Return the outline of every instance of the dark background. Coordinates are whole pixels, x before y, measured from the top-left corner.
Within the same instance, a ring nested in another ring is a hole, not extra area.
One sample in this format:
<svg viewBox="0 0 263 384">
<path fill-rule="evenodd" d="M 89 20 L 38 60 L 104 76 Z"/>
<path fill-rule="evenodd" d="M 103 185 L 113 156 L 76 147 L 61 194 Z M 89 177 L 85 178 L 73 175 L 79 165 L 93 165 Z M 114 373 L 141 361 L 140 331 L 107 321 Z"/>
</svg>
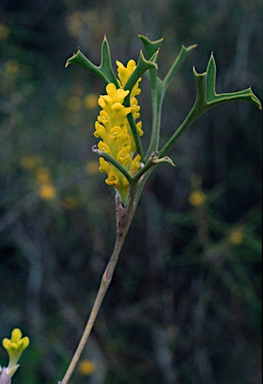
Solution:
<svg viewBox="0 0 263 384">
<path fill-rule="evenodd" d="M 197 2 L 193 0 L 151 0 L 144 2 L 137 0 L 82 1 L 64 0 L 2 1 L 0 7 L 0 328 L 0 338 L 7 337 L 14 327 L 19 327 L 32 341 L 21 360 L 21 366 L 13 382 L 27 384 L 56 383 L 63 375 L 82 332 L 104 269 L 113 247 L 115 230 L 114 191 L 104 183 L 105 175 L 97 172 L 97 160 L 90 147 L 98 141 L 93 137 L 94 123 L 100 108 L 91 102 L 104 92 L 103 85 L 87 72 L 77 66 L 63 67 L 66 61 L 78 47 L 95 63 L 99 64 L 101 42 L 106 33 L 111 49 L 114 69 L 116 59 L 126 63 L 131 58 L 137 59 L 141 44 L 137 34 L 147 35 L 153 40 L 165 37 L 158 60 L 160 77 L 164 76 L 183 44 L 187 46 L 198 42 L 198 47 L 188 58 L 170 87 L 164 103 L 162 122 L 162 144 L 166 141 L 183 120 L 195 100 L 195 85 L 192 73 L 192 65 L 200 72 L 205 71 L 210 53 L 214 52 L 218 70 L 217 92 L 241 91 L 251 85 L 256 95 L 262 100 L 262 2 L 258 0 L 210 0 Z M 254 105 L 246 103 L 232 103 L 215 107 L 191 126 L 169 153 L 176 165 L 175 169 L 166 165 L 159 166 L 148 181 L 126 242 L 112 283 L 82 358 L 95 362 L 94 374 L 85 376 L 77 369 L 72 380 L 74 384 L 158 384 L 261 384 L 261 305 L 260 298 L 261 276 L 261 142 L 262 114 Z M 142 141 L 146 147 L 151 121 L 151 110 L 148 83 L 145 77 L 141 83 L 142 93 L 139 97 L 145 134 Z M 189 197 L 194 189 L 202 189 L 206 195 L 206 203 L 198 208 L 190 204 Z M 42 199 L 39 193 L 41 174 L 56 193 L 52 199 Z M 0 348 L 1 365 L 7 364 L 6 352 Z M 233 241 L 233 232 L 239 235 Z"/>
</svg>

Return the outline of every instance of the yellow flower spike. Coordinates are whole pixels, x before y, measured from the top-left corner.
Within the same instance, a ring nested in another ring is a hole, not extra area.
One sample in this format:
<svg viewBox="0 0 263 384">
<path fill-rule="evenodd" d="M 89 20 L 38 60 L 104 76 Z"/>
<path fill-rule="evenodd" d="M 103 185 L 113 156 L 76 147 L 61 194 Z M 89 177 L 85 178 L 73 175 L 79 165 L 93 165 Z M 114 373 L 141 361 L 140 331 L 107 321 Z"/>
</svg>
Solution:
<svg viewBox="0 0 263 384">
<path fill-rule="evenodd" d="M 128 116 L 131 112 L 135 121 L 140 117 L 140 107 L 135 96 L 140 93 L 139 84 L 140 78 L 131 91 L 122 89 L 136 67 L 135 60 L 130 60 L 126 67 L 121 63 L 117 61 L 120 88 L 117 89 L 115 84 L 111 83 L 106 85 L 106 94 L 99 97 L 98 103 L 101 108 L 99 115 L 95 124 L 95 129 L 94 136 L 102 139 L 99 143 L 97 148 L 102 152 L 112 157 L 115 161 L 115 166 L 107 159 L 99 158 L 99 171 L 107 173 L 106 184 L 111 185 L 117 190 L 123 203 L 126 204 L 130 187 L 129 182 L 128 173 L 132 176 L 141 168 L 140 155 L 137 154 L 134 159 L 134 154 L 136 146 L 127 115 Z M 142 123 L 137 121 L 136 126 L 139 136 L 143 136 Z M 130 106 L 123 105 L 126 97 L 130 92 Z M 123 172 L 116 166 L 116 162 L 123 168 Z"/>
<path fill-rule="evenodd" d="M 7 370 L 7 375 L 11 378 L 16 371 L 18 367 L 17 363 L 23 352 L 28 346 L 30 342 L 28 337 L 23 337 L 22 339 L 22 333 L 20 329 L 16 328 L 12 331 L 11 335 L 11 339 L 5 338 L 3 339 L 2 344 L 8 353 L 9 357 L 9 364 Z"/>
</svg>

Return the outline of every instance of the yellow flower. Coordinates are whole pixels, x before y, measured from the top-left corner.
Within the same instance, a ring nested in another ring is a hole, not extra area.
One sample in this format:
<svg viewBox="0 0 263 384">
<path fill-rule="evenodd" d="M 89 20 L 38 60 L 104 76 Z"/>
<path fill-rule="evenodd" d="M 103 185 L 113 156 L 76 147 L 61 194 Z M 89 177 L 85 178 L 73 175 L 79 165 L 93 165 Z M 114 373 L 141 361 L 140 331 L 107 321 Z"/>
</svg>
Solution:
<svg viewBox="0 0 263 384">
<path fill-rule="evenodd" d="M 95 128 L 94 137 L 103 139 L 98 143 L 98 149 L 110 155 L 133 176 L 141 166 L 139 154 L 134 158 L 136 148 L 134 140 L 127 116 L 131 112 L 136 121 L 140 116 L 140 107 L 136 98 L 137 95 L 140 94 L 139 83 L 141 79 L 137 81 L 130 94 L 130 108 L 123 105 L 125 99 L 130 93 L 128 90 L 124 90 L 123 87 L 137 66 L 134 60 L 130 60 L 126 67 L 117 60 L 119 82 L 120 88 L 117 89 L 115 85 L 111 83 L 106 86 L 106 94 L 99 97 L 98 103 L 101 108 L 99 115 L 95 124 Z M 100 164 L 99 171 L 109 174 L 105 181 L 108 185 L 114 186 L 125 204 L 129 190 L 129 183 L 125 176 L 113 165 L 100 158 Z M 136 125 L 139 136 L 143 135 L 142 124 L 139 120 Z"/>
<path fill-rule="evenodd" d="M 229 236 L 229 242 L 233 245 L 240 245 L 244 240 L 244 234 L 242 229 L 241 228 L 237 228 L 232 231 Z"/>
<path fill-rule="evenodd" d="M 56 190 L 51 183 L 43 183 L 39 188 L 39 196 L 44 200 L 51 200 L 55 198 L 56 196 Z"/>
<path fill-rule="evenodd" d="M 81 374 L 85 376 L 89 376 L 93 374 L 96 369 L 96 367 L 95 363 L 90 360 L 85 359 L 87 360 L 82 360 L 79 364 L 78 369 Z"/>
<path fill-rule="evenodd" d="M 98 168 L 97 161 L 89 161 L 86 165 L 85 169 L 88 174 L 93 175 L 98 173 Z M 99 149 L 102 150 L 104 149 Z"/>
<path fill-rule="evenodd" d="M 197 191 L 193 191 L 189 196 L 189 200 L 190 204 L 194 206 L 195 207 L 199 207 L 203 205 L 204 205 L 205 201 L 206 201 L 206 197 L 205 193 L 201 190 L 195 190 Z"/>
<path fill-rule="evenodd" d="M 97 98 L 96 94 L 92 93 L 90 94 L 88 94 L 84 99 L 84 104 L 87 109 L 95 109 L 97 106 L 98 105 Z"/>
<path fill-rule="evenodd" d="M 8 373 L 7 373 L 9 377 L 13 376 L 18 367 L 17 363 L 23 352 L 28 346 L 30 342 L 28 337 L 23 337 L 22 339 L 22 333 L 20 329 L 16 328 L 12 331 L 11 335 L 11 339 L 5 338 L 3 339 L 2 344 L 8 353 L 9 357 Z"/>
</svg>

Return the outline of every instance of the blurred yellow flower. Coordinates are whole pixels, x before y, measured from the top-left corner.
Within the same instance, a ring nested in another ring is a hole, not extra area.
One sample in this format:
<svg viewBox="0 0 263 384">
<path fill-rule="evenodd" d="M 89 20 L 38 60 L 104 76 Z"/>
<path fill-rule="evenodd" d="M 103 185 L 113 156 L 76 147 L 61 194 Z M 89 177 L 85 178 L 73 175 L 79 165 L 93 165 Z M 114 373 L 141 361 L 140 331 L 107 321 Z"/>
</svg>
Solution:
<svg viewBox="0 0 263 384">
<path fill-rule="evenodd" d="M 206 197 L 205 193 L 201 190 L 194 190 L 189 196 L 189 201 L 192 206 L 197 207 L 204 205 L 205 201 L 206 201 Z"/>
<path fill-rule="evenodd" d="M 48 168 L 43 166 L 44 167 L 39 167 L 36 171 L 36 180 L 40 183 L 50 183 L 51 178 L 50 176 L 50 172 Z"/>
<path fill-rule="evenodd" d="M 73 112 L 79 111 L 81 109 L 82 103 L 81 98 L 77 96 L 71 96 L 68 100 L 67 105 L 68 109 Z"/>
<path fill-rule="evenodd" d="M 78 204 L 78 203 L 77 199 L 73 196 L 68 196 L 64 198 L 63 203 L 64 208 L 68 210 L 72 210 L 75 209 Z"/>
<path fill-rule="evenodd" d="M 85 14 L 80 11 L 76 11 L 70 15 L 69 16 L 66 22 L 67 28 L 70 35 L 75 38 L 78 38 L 81 33 L 82 29 L 85 19 Z"/>
<path fill-rule="evenodd" d="M 241 228 L 237 228 L 230 233 L 229 238 L 229 242 L 233 245 L 238 245 L 242 243 L 243 243 L 244 239 L 244 234 L 242 229 Z"/>
<path fill-rule="evenodd" d="M 98 99 L 96 94 L 90 93 L 92 94 L 88 94 L 84 99 L 84 104 L 87 109 L 95 109 L 98 105 Z"/>
<path fill-rule="evenodd" d="M 51 183 L 43 183 L 39 188 L 39 196 L 44 200 L 51 200 L 55 198 L 56 196 L 56 189 L 54 187 Z"/>
<path fill-rule="evenodd" d="M 19 70 L 20 65 L 18 61 L 15 59 L 11 59 L 6 62 L 6 72 L 8 75 L 12 75 L 13 76 L 17 74 Z"/>
<path fill-rule="evenodd" d="M 2 23 L 0 23 L 0 39 L 5 39 L 9 36 L 9 32 L 10 32 L 7 26 Z"/>
<path fill-rule="evenodd" d="M 95 363 L 90 360 L 86 359 L 84 360 L 82 360 L 79 364 L 78 369 L 81 374 L 85 376 L 89 376 L 89 375 L 93 374 L 96 369 L 96 367 Z"/>
<path fill-rule="evenodd" d="M 85 168 L 87 173 L 91 175 L 93 175 L 99 173 L 98 166 L 98 165 L 97 161 L 89 161 L 86 166 Z"/>
<path fill-rule="evenodd" d="M 21 158 L 20 163 L 21 167 L 25 169 L 32 169 L 38 165 L 40 160 L 38 156 L 32 155 L 28 155 Z"/>
</svg>

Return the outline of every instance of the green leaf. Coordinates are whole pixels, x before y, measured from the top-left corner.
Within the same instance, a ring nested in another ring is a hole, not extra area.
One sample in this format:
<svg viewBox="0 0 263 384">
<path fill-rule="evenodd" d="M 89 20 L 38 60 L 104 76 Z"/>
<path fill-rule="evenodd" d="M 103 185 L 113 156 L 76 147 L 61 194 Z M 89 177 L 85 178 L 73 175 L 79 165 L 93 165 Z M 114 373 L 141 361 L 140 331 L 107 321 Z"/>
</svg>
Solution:
<svg viewBox="0 0 263 384">
<path fill-rule="evenodd" d="M 138 35 L 138 36 L 141 40 L 144 46 L 145 51 L 147 60 L 148 59 L 149 61 L 159 50 L 163 40 L 163 38 L 160 39 L 155 41 L 151 41 L 146 37 L 142 35 Z"/>
<path fill-rule="evenodd" d="M 78 65 L 92 73 L 92 74 L 96 76 L 106 84 L 108 84 L 110 82 L 108 78 L 100 70 L 100 69 L 89 60 L 87 58 L 79 49 L 76 54 L 73 54 L 73 56 L 67 60 L 65 67 L 67 68 L 70 64 L 74 63 Z"/>
<path fill-rule="evenodd" d="M 80 50 L 70 58 L 67 61 L 65 67 L 68 67 L 69 64 L 74 63 L 79 65 L 90 72 L 104 82 L 106 85 L 110 83 L 114 83 L 117 88 L 120 88 L 115 75 L 113 71 L 112 66 L 110 51 L 109 45 L 105 35 L 102 43 L 101 50 L 101 62 L 99 67 L 95 65 L 83 54 L 82 54 Z"/>
<path fill-rule="evenodd" d="M 174 62 L 166 76 L 163 80 L 163 92 L 165 93 L 166 90 L 170 83 L 172 79 L 175 75 L 177 71 L 182 63 L 192 50 L 196 48 L 197 46 L 197 44 L 195 44 L 188 47 L 185 47 L 183 44 L 182 46 L 178 56 L 177 57 Z"/>
<path fill-rule="evenodd" d="M 260 109 L 262 109 L 260 101 L 253 93 L 251 87 L 241 91 L 229 93 L 216 94 L 216 62 L 212 53 L 205 73 L 198 74 L 193 66 L 193 74 L 196 82 L 197 90 L 197 94 L 195 102 L 192 108 L 182 124 L 174 133 L 164 146 L 159 152 L 160 157 L 164 156 L 166 153 L 178 139 L 187 128 L 200 116 L 212 107 L 223 102 L 234 101 L 246 101 L 251 102 L 256 105 Z"/>
<path fill-rule="evenodd" d="M 182 46 L 178 56 L 173 63 L 170 69 L 164 79 L 162 81 L 157 75 L 157 71 L 150 70 L 149 73 L 151 87 L 152 101 L 153 116 L 152 123 L 152 131 L 149 146 L 147 152 L 147 158 L 152 151 L 157 151 L 159 146 L 160 130 L 161 114 L 162 102 L 164 97 L 167 89 L 171 81 L 175 75 L 180 66 L 188 55 L 197 45 L 196 44 L 188 47 Z M 150 55 L 155 49 L 159 49 L 159 47 L 161 40 L 155 42 L 151 42 L 147 39 L 144 38 L 143 42 Z M 157 50 L 154 55 L 158 54 Z"/>
<path fill-rule="evenodd" d="M 251 87 L 241 91 L 229 93 L 225 93 L 217 94 L 216 91 L 216 65 L 214 57 L 212 52 L 209 62 L 207 66 L 206 72 L 203 74 L 205 81 L 201 88 L 199 88 L 199 92 L 198 96 L 202 101 L 203 106 L 205 110 L 206 110 L 217 104 L 230 101 L 246 101 L 254 103 L 261 110 L 261 104 L 259 100 L 253 93 Z M 194 69 L 194 76 L 199 86 L 200 84 L 199 76 Z"/>
<path fill-rule="evenodd" d="M 101 50 L 101 64 L 99 68 L 101 72 L 105 74 L 111 83 L 114 83 L 117 88 L 119 88 L 119 84 L 118 83 L 112 67 L 112 63 L 111 59 L 110 48 L 107 40 L 105 35 L 102 45 Z"/>
</svg>

